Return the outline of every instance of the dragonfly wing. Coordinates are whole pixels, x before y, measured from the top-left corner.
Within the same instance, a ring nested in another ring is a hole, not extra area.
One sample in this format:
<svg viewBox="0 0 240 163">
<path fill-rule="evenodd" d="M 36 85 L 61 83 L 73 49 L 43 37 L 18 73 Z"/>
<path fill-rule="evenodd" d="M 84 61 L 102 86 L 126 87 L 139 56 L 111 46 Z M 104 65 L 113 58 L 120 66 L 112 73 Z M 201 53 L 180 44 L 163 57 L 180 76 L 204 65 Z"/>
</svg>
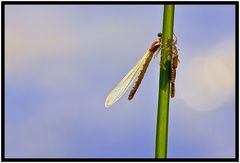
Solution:
<svg viewBox="0 0 240 163">
<path fill-rule="evenodd" d="M 105 103 L 105 107 L 109 107 L 122 97 L 130 86 L 131 84 L 140 73 L 141 70 L 146 58 L 147 58 L 150 53 L 148 50 L 144 55 L 137 63 L 128 73 L 119 83 L 109 94 L 106 99 Z"/>
</svg>

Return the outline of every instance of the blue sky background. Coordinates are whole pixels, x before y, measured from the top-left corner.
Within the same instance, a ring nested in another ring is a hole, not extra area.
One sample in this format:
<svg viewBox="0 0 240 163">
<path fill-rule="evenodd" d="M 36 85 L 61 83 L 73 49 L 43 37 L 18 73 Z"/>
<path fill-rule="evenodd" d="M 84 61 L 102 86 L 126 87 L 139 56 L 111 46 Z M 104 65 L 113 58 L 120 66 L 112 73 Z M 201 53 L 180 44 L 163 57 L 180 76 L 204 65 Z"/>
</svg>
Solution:
<svg viewBox="0 0 240 163">
<path fill-rule="evenodd" d="M 163 5 L 70 5 L 66 6 L 62 5 L 49 6 L 45 5 L 21 5 L 17 6 L 8 5 L 5 12 L 6 44 L 5 62 L 6 74 L 5 115 L 6 157 L 28 157 L 33 158 L 37 157 L 52 158 L 66 157 L 75 158 L 154 158 L 158 90 L 159 70 L 158 58 L 152 61 L 141 85 L 132 101 L 127 100 L 128 93 L 109 109 L 105 109 L 104 104 L 107 95 L 142 56 L 158 32 L 162 31 Z M 180 62 L 177 72 L 176 87 L 176 97 L 170 101 L 168 152 L 168 158 L 230 158 L 235 157 L 235 53 L 235 7 L 231 5 L 176 5 L 174 31 L 178 38 L 178 43 Z"/>
</svg>

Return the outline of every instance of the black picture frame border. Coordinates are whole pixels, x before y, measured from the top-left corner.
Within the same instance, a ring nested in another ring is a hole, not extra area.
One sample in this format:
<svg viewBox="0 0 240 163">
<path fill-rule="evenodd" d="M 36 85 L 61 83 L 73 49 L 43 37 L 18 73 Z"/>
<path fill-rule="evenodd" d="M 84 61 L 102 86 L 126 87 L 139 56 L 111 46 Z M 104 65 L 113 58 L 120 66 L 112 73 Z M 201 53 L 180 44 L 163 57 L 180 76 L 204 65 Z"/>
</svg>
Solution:
<svg viewBox="0 0 240 163">
<path fill-rule="evenodd" d="M 1 59 L 1 107 L 1 161 L 4 162 L 67 162 L 126 162 L 162 162 L 160 161 L 169 162 L 206 162 L 204 161 L 213 162 L 238 162 L 239 160 L 239 105 L 239 2 L 237 1 L 1 1 L 1 54 L 2 52 Z M 235 158 L 168 158 L 164 159 L 146 158 L 6 158 L 5 155 L 5 6 L 8 5 L 164 5 L 164 4 L 187 5 L 235 5 L 235 68 L 235 116 Z"/>
</svg>

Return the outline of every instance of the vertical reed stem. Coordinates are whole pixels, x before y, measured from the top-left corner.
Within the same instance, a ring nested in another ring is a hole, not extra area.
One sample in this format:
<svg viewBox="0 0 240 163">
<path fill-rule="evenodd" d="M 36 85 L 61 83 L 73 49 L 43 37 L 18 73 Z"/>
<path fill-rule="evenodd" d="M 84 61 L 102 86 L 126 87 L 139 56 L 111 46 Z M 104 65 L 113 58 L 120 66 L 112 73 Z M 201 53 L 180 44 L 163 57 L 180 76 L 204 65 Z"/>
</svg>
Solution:
<svg viewBox="0 0 240 163">
<path fill-rule="evenodd" d="M 161 52 L 161 61 L 167 61 L 162 63 L 160 69 L 159 88 L 158 109 L 157 119 L 156 136 L 156 145 L 155 158 L 165 158 L 167 157 L 167 153 L 168 123 L 169 101 L 170 79 L 170 74 L 171 66 L 170 61 L 168 58 L 168 54 L 171 49 L 167 48 L 167 40 L 171 39 L 173 35 L 174 15 L 174 10 L 175 6 L 173 5 L 164 5 L 163 25 L 162 38 L 162 44 L 163 48 Z"/>
</svg>

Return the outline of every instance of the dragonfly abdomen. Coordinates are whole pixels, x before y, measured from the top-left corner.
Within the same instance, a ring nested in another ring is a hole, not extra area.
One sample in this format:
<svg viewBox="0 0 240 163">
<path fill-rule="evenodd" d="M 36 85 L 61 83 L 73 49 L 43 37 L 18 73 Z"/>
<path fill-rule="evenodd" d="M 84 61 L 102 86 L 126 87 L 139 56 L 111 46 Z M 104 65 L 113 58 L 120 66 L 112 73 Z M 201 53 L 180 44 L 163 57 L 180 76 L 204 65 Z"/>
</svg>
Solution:
<svg viewBox="0 0 240 163">
<path fill-rule="evenodd" d="M 175 95 L 175 85 L 176 75 L 176 71 L 178 64 L 179 61 L 178 56 L 178 50 L 176 46 L 177 42 L 177 40 L 173 41 L 175 40 L 171 39 L 168 42 L 168 44 L 171 48 L 171 72 L 170 76 L 171 74 L 170 79 L 170 95 L 172 99 Z"/>
<path fill-rule="evenodd" d="M 175 83 L 171 82 L 170 85 L 171 89 L 170 90 L 171 99 L 172 98 L 175 96 Z"/>
</svg>

